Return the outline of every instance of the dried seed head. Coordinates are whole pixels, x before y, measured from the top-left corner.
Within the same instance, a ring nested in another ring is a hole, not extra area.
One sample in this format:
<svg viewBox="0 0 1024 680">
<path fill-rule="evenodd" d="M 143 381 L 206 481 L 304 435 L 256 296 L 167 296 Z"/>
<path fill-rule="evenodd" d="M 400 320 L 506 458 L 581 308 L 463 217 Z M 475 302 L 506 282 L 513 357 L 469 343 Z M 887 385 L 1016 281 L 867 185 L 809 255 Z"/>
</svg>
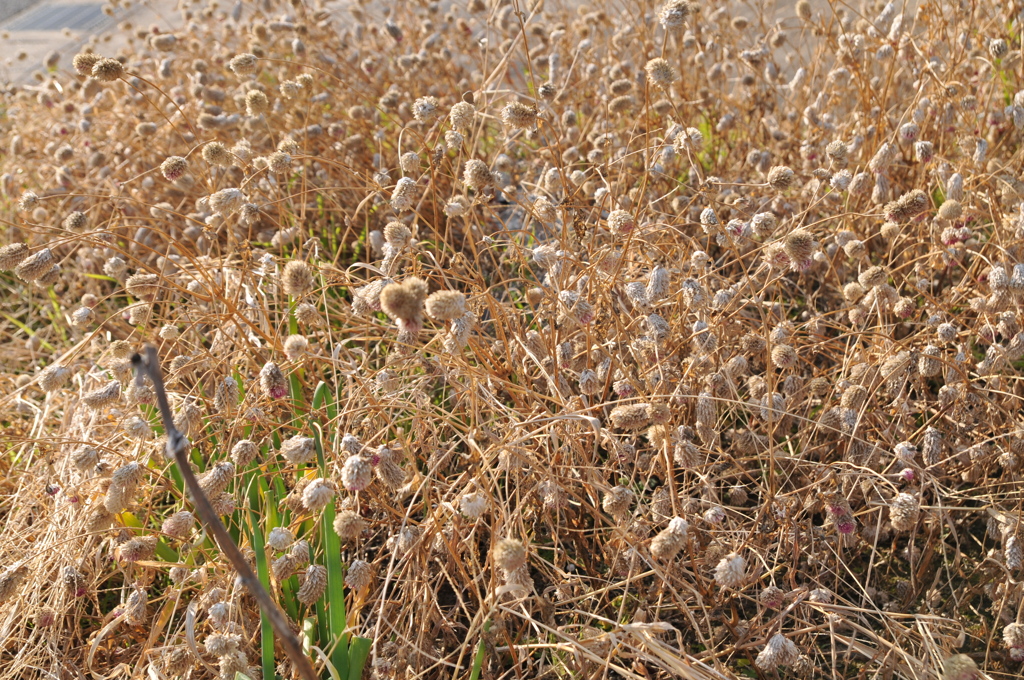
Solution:
<svg viewBox="0 0 1024 680">
<path fill-rule="evenodd" d="M 774 166 L 769 171 L 767 177 L 767 181 L 769 185 L 773 189 L 780 192 L 790 187 L 795 179 L 795 174 L 792 169 L 786 166 Z"/>
<path fill-rule="evenodd" d="M 638 404 L 627 404 L 616 406 L 609 415 L 609 419 L 614 427 L 625 430 L 638 430 L 647 426 L 650 422 L 649 409 L 649 404 L 640 403 Z"/>
<path fill-rule="evenodd" d="M 492 558 L 496 567 L 506 574 L 510 574 L 525 566 L 527 561 L 528 554 L 526 549 L 522 543 L 516 539 L 506 538 L 498 541 L 492 550 Z"/>
<path fill-rule="evenodd" d="M 257 117 L 269 111 L 270 103 L 266 93 L 260 90 L 252 89 L 247 92 L 245 96 L 246 114 L 251 117 Z"/>
<path fill-rule="evenodd" d="M 104 386 L 83 395 L 82 402 L 91 409 L 98 410 L 110 405 L 118 400 L 121 394 L 121 384 L 116 381 L 110 381 Z"/>
<path fill-rule="evenodd" d="M 175 513 L 165 520 L 162 525 L 161 529 L 163 533 L 178 539 L 185 539 L 190 535 L 195 523 L 195 517 L 191 512 L 183 510 Z"/>
<path fill-rule="evenodd" d="M 255 55 L 248 53 L 243 53 L 235 56 L 229 61 L 228 66 L 233 73 L 239 77 L 247 77 L 255 74 L 258 60 Z"/>
<path fill-rule="evenodd" d="M 209 196 L 208 203 L 211 210 L 217 215 L 226 216 L 237 212 L 244 206 L 247 201 L 246 197 L 238 188 L 226 188 L 215 193 Z"/>
<path fill-rule="evenodd" d="M 977 665 L 971 657 L 965 654 L 958 654 L 946 658 L 942 663 L 942 680 L 976 680 L 979 676 L 979 670 Z"/>
<path fill-rule="evenodd" d="M 608 226 L 612 233 L 619 235 L 625 235 L 632 231 L 636 225 L 634 217 L 629 211 L 623 210 L 615 210 L 610 213 L 607 219 Z"/>
<path fill-rule="evenodd" d="M 315 444 L 313 438 L 296 435 L 282 442 L 280 451 L 281 455 L 290 463 L 296 465 L 305 463 L 312 459 L 315 453 Z"/>
<path fill-rule="evenodd" d="M 425 301 L 425 310 L 428 316 L 437 321 L 450 321 L 462 317 L 466 312 L 466 296 L 459 291 L 441 290 L 430 295 Z"/>
<path fill-rule="evenodd" d="M 315 283 L 313 273 L 310 267 L 305 261 L 299 260 L 291 260 L 285 266 L 281 276 L 281 280 L 284 291 L 287 295 L 294 297 L 300 297 L 311 291 Z"/>
<path fill-rule="evenodd" d="M 665 89 L 678 79 L 678 74 L 668 61 L 660 57 L 649 60 L 645 67 L 648 80 L 652 86 Z"/>
<path fill-rule="evenodd" d="M 72 64 L 74 68 L 79 75 L 87 76 L 91 75 L 95 64 L 102 58 L 98 55 L 90 52 L 84 52 L 75 55 L 72 60 Z"/>
<path fill-rule="evenodd" d="M 52 364 L 41 371 L 38 379 L 40 388 L 47 392 L 53 392 L 64 386 L 72 376 L 72 372 L 65 367 L 59 364 Z"/>
<path fill-rule="evenodd" d="M 459 506 L 460 510 L 465 517 L 473 521 L 477 520 L 486 512 L 488 503 L 487 497 L 482 494 L 475 492 L 460 495 L 459 502 Z"/>
<path fill-rule="evenodd" d="M 29 248 L 23 243 L 11 243 L 0 248 L 0 270 L 11 270 L 16 268 L 23 260 L 29 256 Z"/>
<path fill-rule="evenodd" d="M 274 527 L 267 536 L 267 545 L 276 551 L 281 552 L 287 551 L 295 541 L 295 537 L 293 533 L 285 527 Z"/>
<path fill-rule="evenodd" d="M 895 498 L 889 508 L 890 516 L 890 520 L 894 530 L 903 532 L 912 530 L 916 524 L 920 512 L 920 508 L 918 500 L 915 496 L 907 493 L 900 493 Z"/>
<path fill-rule="evenodd" d="M 14 268 L 15 274 L 25 282 L 37 281 L 49 273 L 56 263 L 52 251 L 48 248 L 44 249 L 26 257 Z"/>
<path fill-rule="evenodd" d="M 381 309 L 399 324 L 400 329 L 418 333 L 422 326 L 422 319 L 423 303 L 426 296 L 427 288 L 426 282 L 413 276 L 401 283 L 392 283 L 385 287 L 380 294 Z"/>
<path fill-rule="evenodd" d="M 79 211 L 73 211 L 67 215 L 62 225 L 64 229 L 71 231 L 82 231 L 87 225 L 88 221 L 86 215 Z"/>
<path fill-rule="evenodd" d="M 620 522 L 628 515 L 630 506 L 635 498 L 634 492 L 627 487 L 623 486 L 616 486 L 606 492 L 602 502 L 602 508 Z"/>
<path fill-rule="evenodd" d="M 452 107 L 449 117 L 453 128 L 457 130 L 464 131 L 468 130 L 472 122 L 476 112 L 475 108 L 472 103 L 464 102 L 459 102 Z"/>
<path fill-rule="evenodd" d="M 372 480 L 373 469 L 369 462 L 359 456 L 349 456 L 342 467 L 341 476 L 342 485 L 349 491 L 361 491 L 367 488 Z"/>
<path fill-rule="evenodd" d="M 411 209 L 414 201 L 415 183 L 414 179 L 407 177 L 402 177 L 396 184 L 390 203 L 393 209 L 397 212 L 401 213 Z"/>
<path fill-rule="evenodd" d="M 858 276 L 858 281 L 861 286 L 866 289 L 876 288 L 885 284 L 888 278 L 888 273 L 882 266 L 872 266 Z"/>
<path fill-rule="evenodd" d="M 325 592 L 327 585 L 327 570 L 325 566 L 313 564 L 307 567 L 302 585 L 296 595 L 297 599 L 304 604 L 308 606 L 313 606 Z"/>
<path fill-rule="evenodd" d="M 231 450 L 231 455 L 232 461 L 237 469 L 241 470 L 254 460 L 259 456 L 259 448 L 253 441 L 246 439 L 242 439 L 235 443 Z"/>
<path fill-rule="evenodd" d="M 754 664 L 763 671 L 770 672 L 781 666 L 793 666 L 799 658 L 799 651 L 794 642 L 778 633 L 771 637 L 765 647 L 757 656 Z M 807 12 L 809 13 L 809 2 Z"/>
<path fill-rule="evenodd" d="M 438 114 L 438 101 L 436 97 L 431 96 L 427 96 L 416 99 L 412 107 L 412 112 L 415 118 L 422 123 L 427 123 L 434 119 Z"/>
<path fill-rule="evenodd" d="M 722 559 L 715 568 L 715 580 L 721 587 L 735 588 L 741 585 L 746 577 L 746 561 L 740 554 L 732 553 Z"/>
<path fill-rule="evenodd" d="M 259 376 L 259 381 L 261 389 L 266 396 L 272 400 L 278 400 L 284 398 L 288 392 L 288 387 L 286 379 L 284 375 L 275 362 L 267 362 L 260 371 Z"/>
<path fill-rule="evenodd" d="M 791 261 L 804 268 L 809 265 L 814 253 L 816 242 L 810 232 L 803 229 L 796 229 L 788 234 L 784 240 L 784 251 Z"/>
<path fill-rule="evenodd" d="M 784 344 L 774 346 L 771 353 L 772 362 L 776 367 L 784 369 L 794 367 L 798 360 L 798 355 L 796 351 L 792 346 Z"/>
<path fill-rule="evenodd" d="M 295 334 L 287 337 L 283 345 L 283 349 L 287 358 L 292 361 L 296 361 L 308 351 L 309 345 L 308 341 L 304 335 Z"/>
<path fill-rule="evenodd" d="M 312 328 L 323 327 L 326 323 L 324 319 L 314 305 L 305 302 L 297 305 L 294 313 L 297 322 L 301 325 Z"/>
<path fill-rule="evenodd" d="M 659 20 L 663 27 L 667 30 L 676 30 L 683 26 L 694 11 L 694 7 L 686 0 L 668 0 L 660 9 L 658 14 Z"/>
<path fill-rule="evenodd" d="M 337 535 L 344 541 L 350 541 L 359 537 L 365 528 L 366 524 L 365 520 L 352 510 L 345 510 L 338 513 L 333 524 L 333 527 Z"/>
<path fill-rule="evenodd" d="M 537 115 L 536 109 L 532 107 L 517 101 L 513 101 L 504 107 L 500 114 L 503 122 L 509 127 L 513 129 L 526 129 L 534 127 L 536 123 Z"/>
<path fill-rule="evenodd" d="M 366 591 L 372 583 L 373 575 L 373 570 L 371 565 L 365 561 L 356 559 L 352 561 L 348 568 L 345 578 L 345 585 L 351 590 L 357 593 L 361 593 Z"/>
<path fill-rule="evenodd" d="M 330 501 L 334 496 L 337 490 L 336 486 L 332 481 L 325 479 L 314 479 L 304 488 L 302 496 L 302 502 L 305 508 L 310 511 L 316 513 L 321 511 Z"/>
<path fill-rule="evenodd" d="M 493 177 L 485 162 L 478 159 L 471 159 L 465 162 L 463 176 L 462 180 L 465 185 L 475 190 L 479 191 L 488 187 L 493 183 Z"/>
<path fill-rule="evenodd" d="M 651 544 L 651 550 L 652 556 L 661 561 L 670 561 L 685 546 L 688 534 L 689 525 L 683 518 L 675 517 L 670 521 L 668 526 L 656 535 Z"/>
<path fill-rule="evenodd" d="M 376 476 L 390 489 L 398 489 L 404 484 L 406 475 L 405 471 L 399 463 L 401 457 L 399 452 L 384 445 L 377 448 L 376 459 L 377 461 L 374 470 Z"/>
<path fill-rule="evenodd" d="M 121 62 L 115 59 L 105 58 L 99 58 L 93 65 L 91 76 L 102 82 L 111 82 L 119 79 L 124 76 L 124 68 Z"/>
</svg>

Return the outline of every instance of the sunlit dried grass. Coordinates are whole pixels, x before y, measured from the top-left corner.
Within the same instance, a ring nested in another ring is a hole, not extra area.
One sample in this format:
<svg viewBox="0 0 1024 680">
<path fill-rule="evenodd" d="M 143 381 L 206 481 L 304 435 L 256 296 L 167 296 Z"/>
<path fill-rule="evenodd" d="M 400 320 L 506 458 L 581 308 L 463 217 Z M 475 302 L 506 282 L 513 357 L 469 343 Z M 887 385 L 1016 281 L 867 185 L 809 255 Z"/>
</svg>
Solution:
<svg viewBox="0 0 1024 680">
<path fill-rule="evenodd" d="M 308 644 L 326 678 L 361 637 L 370 640 L 368 677 L 678 677 L 707 680 L 751 675 L 935 677 L 950 654 L 967 652 L 991 678 L 1019 672 L 1020 542 L 1021 396 L 1024 183 L 1015 164 L 1024 120 L 1018 16 L 1010 5 L 795 6 L 795 17 L 732 3 L 697 7 L 678 2 L 588 7 L 548 2 L 364 5 L 331 12 L 299 2 L 229 11 L 192 5 L 175 40 L 140 29 L 117 65 L 75 58 L 87 77 L 60 69 L 5 95 L 4 242 L 50 248 L 61 269 L 3 274 L 3 415 L 0 677 L 228 677 L 292 672 L 281 650 L 262 643 L 260 612 L 198 523 L 181 531 L 163 521 L 192 504 L 163 448 L 150 387 L 134 383 L 125 359 L 145 342 L 158 346 L 180 427 L 191 438 L 197 473 L 216 468 L 231 481 L 203 477 L 224 519 Z M 298 598 L 309 560 L 328 571 L 327 592 L 309 607 Z M 115 470 L 135 461 L 144 473 L 120 510 Z M 462 301 L 421 305 L 428 292 L 461 291 Z M 231 453 L 240 439 L 260 446 L 255 463 Z M 117 398 L 86 395 L 113 383 Z"/>
</svg>

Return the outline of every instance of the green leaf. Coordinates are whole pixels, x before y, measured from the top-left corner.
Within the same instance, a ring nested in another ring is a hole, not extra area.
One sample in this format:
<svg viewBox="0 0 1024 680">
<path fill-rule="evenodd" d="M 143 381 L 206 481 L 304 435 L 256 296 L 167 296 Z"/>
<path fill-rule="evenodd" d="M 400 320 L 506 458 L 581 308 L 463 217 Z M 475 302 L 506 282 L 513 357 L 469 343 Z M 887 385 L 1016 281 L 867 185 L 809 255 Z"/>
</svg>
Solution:
<svg viewBox="0 0 1024 680">
<path fill-rule="evenodd" d="M 259 500 L 259 486 L 255 484 L 248 484 L 248 506 L 251 532 L 250 539 L 255 555 L 258 578 L 266 591 L 271 592 L 268 560 L 266 554 L 264 537 L 260 525 Z M 261 610 L 261 659 L 264 678 L 274 678 L 276 666 L 274 656 L 274 630 L 269 618 Z"/>
<path fill-rule="evenodd" d="M 360 680 L 366 660 L 370 652 L 372 643 L 370 639 L 356 636 L 352 638 L 348 658 L 349 667 L 348 672 L 348 680 Z"/>
</svg>

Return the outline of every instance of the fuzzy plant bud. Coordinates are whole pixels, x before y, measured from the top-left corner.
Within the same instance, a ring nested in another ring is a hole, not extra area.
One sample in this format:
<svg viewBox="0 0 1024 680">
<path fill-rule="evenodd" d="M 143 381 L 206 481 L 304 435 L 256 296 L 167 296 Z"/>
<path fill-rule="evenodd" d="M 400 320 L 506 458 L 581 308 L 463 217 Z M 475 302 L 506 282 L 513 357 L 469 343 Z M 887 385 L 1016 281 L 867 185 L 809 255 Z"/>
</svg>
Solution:
<svg viewBox="0 0 1024 680">
<path fill-rule="evenodd" d="M 7 245 L 0 247 L 0 270 L 9 271 L 14 269 L 24 260 L 29 256 L 29 248 L 23 243 L 12 243 Z"/>
<path fill-rule="evenodd" d="M 770 187 L 776 191 L 780 192 L 789 188 L 793 183 L 795 179 L 795 174 L 793 170 L 786 166 L 774 166 L 769 171 L 767 175 L 767 182 Z"/>
<path fill-rule="evenodd" d="M 49 248 L 46 248 L 24 258 L 18 263 L 14 269 L 15 274 L 21 279 L 26 282 L 33 282 L 41 279 L 56 265 L 56 260 L 52 252 Z"/>
<path fill-rule="evenodd" d="M 688 535 L 689 525 L 685 520 L 679 517 L 675 517 L 670 521 L 668 526 L 656 535 L 651 544 L 651 553 L 654 558 L 664 562 L 672 560 L 679 551 L 685 546 Z"/>
<path fill-rule="evenodd" d="M 424 307 L 427 315 L 437 321 L 451 321 L 461 317 L 466 313 L 466 302 L 465 295 L 458 291 L 442 290 L 434 293 L 427 297 Z"/>
<path fill-rule="evenodd" d="M 463 173 L 462 182 L 468 187 L 477 191 L 485 189 L 493 183 L 494 179 L 486 164 L 482 161 L 478 159 L 471 159 L 465 162 Z"/>
<path fill-rule="evenodd" d="M 777 633 L 771 637 L 763 650 L 759 652 L 755 660 L 756 667 L 766 672 L 774 671 L 780 666 L 793 666 L 800 657 L 799 650 L 794 642 L 785 637 L 781 633 Z"/>
<path fill-rule="evenodd" d="M 423 305 L 427 290 L 426 282 L 414 276 L 401 283 L 391 283 L 380 292 L 380 302 L 381 308 L 387 315 L 398 323 L 400 330 L 415 333 L 422 329 L 422 321 Z"/>
<path fill-rule="evenodd" d="M 294 297 L 300 297 L 310 291 L 313 287 L 315 282 L 312 270 L 307 263 L 301 260 L 291 260 L 285 266 L 281 276 L 281 281 L 284 292 L 288 295 Z"/>
<path fill-rule="evenodd" d="M 267 362 L 262 368 L 259 374 L 259 381 L 260 387 L 265 396 L 272 400 L 277 400 L 282 399 L 288 394 L 288 386 L 286 378 L 275 362 Z"/>
<path fill-rule="evenodd" d="M 372 480 L 373 469 L 370 463 L 360 456 L 351 456 L 345 462 L 342 468 L 341 475 L 342 484 L 348 491 L 362 491 L 368 487 Z"/>
<path fill-rule="evenodd" d="M 979 676 L 980 672 L 974 660 L 969 656 L 965 654 L 956 654 L 945 659 L 942 663 L 942 680 L 976 680 Z"/>
<path fill-rule="evenodd" d="M 173 514 L 162 523 L 161 531 L 165 534 L 178 539 L 184 539 L 188 537 L 193 529 L 195 524 L 195 517 L 191 512 L 183 510 Z"/>
<path fill-rule="evenodd" d="M 516 539 L 506 538 L 498 541 L 492 550 L 491 555 L 496 567 L 506 574 L 510 574 L 515 572 L 526 565 L 528 555 L 526 549 L 522 543 Z"/>
<path fill-rule="evenodd" d="M 297 599 L 306 606 L 313 606 L 325 592 L 327 585 L 327 568 L 321 565 L 312 564 L 306 569 L 302 584 L 299 590 L 296 594 Z"/>
<path fill-rule="evenodd" d="M 303 491 L 302 496 L 302 504 L 308 510 L 314 513 L 322 511 L 335 495 L 336 489 L 334 482 L 326 479 L 315 479 L 308 484 Z"/>
<path fill-rule="evenodd" d="M 311 460 L 315 453 L 315 444 L 313 438 L 296 435 L 284 441 L 281 445 L 280 453 L 290 464 L 297 465 L 305 463 Z"/>
<path fill-rule="evenodd" d="M 373 575 L 373 570 L 371 565 L 363 560 L 353 560 L 349 566 L 345 578 L 345 585 L 352 591 L 356 593 L 362 593 L 366 591 L 372 583 Z"/>
<path fill-rule="evenodd" d="M 912 530 L 916 524 L 920 511 L 919 503 L 916 497 L 911 494 L 905 493 L 900 493 L 893 500 L 889 508 L 890 520 L 894 530 L 904 532 Z"/>
<path fill-rule="evenodd" d="M 92 77 L 101 82 L 111 82 L 124 77 L 125 73 L 124 68 L 121 62 L 115 59 L 105 58 L 100 58 L 94 63 L 91 73 Z"/>
<path fill-rule="evenodd" d="M 740 586 L 746 578 L 746 561 L 740 554 L 732 553 L 723 558 L 718 564 L 715 569 L 715 580 L 721 587 L 728 588 L 735 588 Z"/>
<path fill-rule="evenodd" d="M 527 129 L 535 126 L 537 117 L 537 112 L 535 108 L 517 101 L 512 101 L 501 110 L 501 118 L 505 125 L 514 130 L 519 129 Z"/>
</svg>

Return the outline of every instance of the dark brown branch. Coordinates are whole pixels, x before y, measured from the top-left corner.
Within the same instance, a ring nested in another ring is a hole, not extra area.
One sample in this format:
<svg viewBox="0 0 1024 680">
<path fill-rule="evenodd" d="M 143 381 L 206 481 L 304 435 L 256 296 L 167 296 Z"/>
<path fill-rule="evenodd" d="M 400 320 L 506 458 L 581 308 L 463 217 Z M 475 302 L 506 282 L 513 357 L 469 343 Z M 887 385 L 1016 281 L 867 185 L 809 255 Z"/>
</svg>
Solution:
<svg viewBox="0 0 1024 680">
<path fill-rule="evenodd" d="M 316 673 L 308 658 L 303 654 L 300 642 L 290 629 L 285 615 L 263 587 L 222 523 L 193 473 L 186 457 L 188 440 L 174 425 L 172 411 L 165 391 L 156 350 L 154 346 L 146 346 L 143 354 L 133 354 L 132 363 L 139 381 L 145 374 L 151 379 L 158 406 L 167 436 L 167 452 L 173 456 L 193 501 L 200 519 L 214 537 L 218 545 L 238 574 L 243 586 L 254 596 L 263 612 L 269 619 L 289 658 L 304 680 L 318 680 Z"/>
</svg>

